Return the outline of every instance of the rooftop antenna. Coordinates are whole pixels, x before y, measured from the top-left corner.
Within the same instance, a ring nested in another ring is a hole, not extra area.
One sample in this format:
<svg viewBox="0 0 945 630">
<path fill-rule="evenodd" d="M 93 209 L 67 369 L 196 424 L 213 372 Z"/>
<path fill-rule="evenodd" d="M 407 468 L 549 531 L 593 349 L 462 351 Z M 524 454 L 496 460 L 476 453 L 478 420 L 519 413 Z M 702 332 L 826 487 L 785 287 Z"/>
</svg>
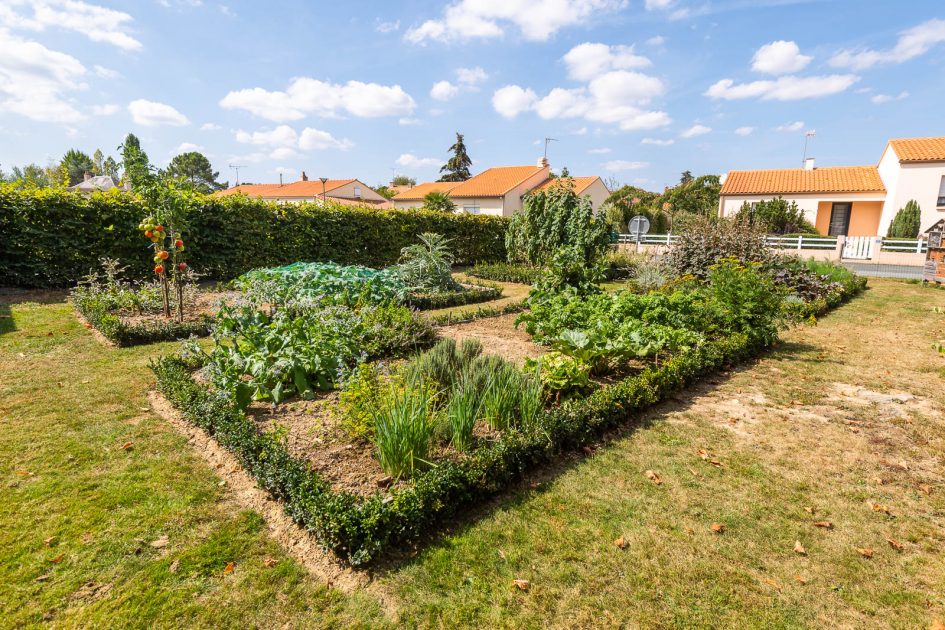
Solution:
<svg viewBox="0 0 945 630">
<path fill-rule="evenodd" d="M 805 133 L 805 136 L 804 159 L 802 161 L 802 165 L 806 164 L 808 148 L 808 144 L 811 138 L 816 137 L 816 130 L 810 130 Z"/>
<path fill-rule="evenodd" d="M 245 168 L 245 165 L 231 164 L 229 164 L 229 168 L 234 169 L 236 174 L 236 186 L 239 186 L 239 169 L 241 168 Z"/>
<path fill-rule="evenodd" d="M 557 139 L 553 138 L 546 137 L 544 140 L 544 153 L 543 157 L 546 161 L 547 160 L 547 156 L 548 146 L 549 142 L 558 141 Z"/>
</svg>

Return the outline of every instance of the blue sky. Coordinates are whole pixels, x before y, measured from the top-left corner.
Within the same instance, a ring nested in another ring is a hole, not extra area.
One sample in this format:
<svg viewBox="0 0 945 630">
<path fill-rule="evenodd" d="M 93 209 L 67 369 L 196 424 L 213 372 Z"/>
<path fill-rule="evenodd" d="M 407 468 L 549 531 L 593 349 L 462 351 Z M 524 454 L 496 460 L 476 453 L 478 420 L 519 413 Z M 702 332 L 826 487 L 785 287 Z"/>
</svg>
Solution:
<svg viewBox="0 0 945 630">
<path fill-rule="evenodd" d="M 459 0 L 452 2 L 218 2 L 214 0 L 0 0 L 0 168 L 56 159 L 70 148 L 111 153 L 128 131 L 136 133 L 155 164 L 164 164 L 179 150 L 201 149 L 226 180 L 235 181 L 229 164 L 241 164 L 242 181 L 294 181 L 302 169 L 312 177 L 357 177 L 372 185 L 390 180 L 392 169 L 421 181 L 435 179 L 456 130 L 464 133 L 475 173 L 491 166 L 533 163 L 542 154 L 542 138 L 554 137 L 548 154 L 553 167 L 567 166 L 574 175 L 595 174 L 657 190 L 676 181 L 681 170 L 717 174 L 733 168 L 799 167 L 807 130 L 817 130 L 809 151 L 821 166 L 876 163 L 888 137 L 945 135 L 945 8 L 941 1 L 790 0 Z"/>
</svg>

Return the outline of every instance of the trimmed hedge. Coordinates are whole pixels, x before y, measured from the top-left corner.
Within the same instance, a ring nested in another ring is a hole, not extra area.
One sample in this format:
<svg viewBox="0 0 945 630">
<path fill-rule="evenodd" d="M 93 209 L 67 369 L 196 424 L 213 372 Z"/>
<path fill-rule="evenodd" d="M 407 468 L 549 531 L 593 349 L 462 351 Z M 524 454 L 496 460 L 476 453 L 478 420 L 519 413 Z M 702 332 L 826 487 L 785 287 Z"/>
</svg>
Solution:
<svg viewBox="0 0 945 630">
<path fill-rule="evenodd" d="M 543 268 L 524 264 L 501 262 L 493 263 L 480 263 L 465 272 L 467 275 L 493 281 L 519 283 L 529 285 L 534 284 L 542 274 Z"/>
<path fill-rule="evenodd" d="M 474 304 L 494 300 L 500 298 L 503 290 L 497 286 L 470 285 L 465 290 L 423 294 L 419 293 L 409 294 L 406 301 L 407 305 L 422 310 L 427 310 L 445 308 L 470 304 Z"/>
<path fill-rule="evenodd" d="M 110 311 L 100 304 L 91 299 L 78 299 L 72 298 L 73 305 L 85 320 L 105 337 L 120 347 L 125 347 L 159 342 L 180 340 L 195 336 L 201 337 L 209 334 L 212 318 L 206 315 L 201 316 L 197 321 L 178 322 L 172 319 L 163 319 L 148 323 L 129 324 L 123 321 L 120 316 Z"/>
<path fill-rule="evenodd" d="M 504 432 L 495 443 L 474 450 L 469 456 L 457 461 L 445 461 L 414 478 L 406 488 L 378 492 L 366 498 L 332 490 L 330 483 L 309 468 L 305 461 L 293 457 L 275 435 L 261 433 L 225 396 L 217 395 L 194 381 L 186 365 L 178 359 L 167 357 L 152 363 L 160 391 L 192 422 L 214 436 L 222 446 L 233 452 L 262 487 L 284 503 L 287 513 L 316 536 L 323 546 L 354 565 L 365 565 L 388 547 L 415 540 L 462 507 L 478 499 L 496 493 L 531 468 L 552 459 L 559 451 L 587 444 L 605 430 L 628 423 L 630 413 L 646 408 L 697 380 L 702 375 L 745 360 L 762 352 L 766 346 L 751 343 L 746 335 L 736 334 L 675 356 L 659 365 L 544 413 L 531 433 Z"/>
<path fill-rule="evenodd" d="M 231 279 L 254 268 L 280 266 L 299 261 L 329 261 L 380 268 L 397 263 L 402 247 L 413 243 L 422 232 L 437 232 L 451 239 L 457 265 L 504 259 L 507 218 L 420 210 L 398 210 L 325 204 L 278 204 L 240 196 L 206 197 L 189 214 L 190 227 L 186 232 L 188 265 L 212 279 Z M 101 257 L 114 258 L 129 266 L 128 275 L 134 279 L 147 277 L 152 266 L 147 243 L 136 227 L 148 211 L 138 196 L 116 190 L 87 196 L 59 189 L 29 189 L 0 183 L 0 286 L 37 287 L 71 286 L 97 266 Z"/>
</svg>

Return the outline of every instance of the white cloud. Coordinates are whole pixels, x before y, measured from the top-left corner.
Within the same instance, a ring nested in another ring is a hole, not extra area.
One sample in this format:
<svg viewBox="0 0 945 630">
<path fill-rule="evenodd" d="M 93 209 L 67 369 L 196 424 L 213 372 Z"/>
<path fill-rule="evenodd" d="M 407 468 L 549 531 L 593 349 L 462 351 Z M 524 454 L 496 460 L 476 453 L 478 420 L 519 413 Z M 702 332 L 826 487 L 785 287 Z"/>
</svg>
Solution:
<svg viewBox="0 0 945 630">
<path fill-rule="evenodd" d="M 336 116 L 340 113 L 347 113 L 357 117 L 367 118 L 389 116 L 406 116 L 412 114 L 416 104 L 413 98 L 398 85 L 388 86 L 351 80 L 344 84 L 333 84 L 305 77 L 292 79 L 286 91 L 269 91 L 259 87 L 229 92 L 219 103 L 225 109 L 242 109 L 262 118 L 276 122 L 283 122 L 302 119 L 308 115 L 327 117 Z"/>
<path fill-rule="evenodd" d="M 172 153 L 174 155 L 191 152 L 199 152 L 203 153 L 206 149 L 202 146 L 194 143 L 184 142 L 177 147 Z"/>
<path fill-rule="evenodd" d="M 647 11 L 663 10 L 667 10 L 674 4 L 674 0 L 645 0 L 645 7 Z"/>
<path fill-rule="evenodd" d="M 699 124 L 694 124 L 694 125 L 686 129 L 679 134 L 681 138 L 691 138 L 710 133 L 712 130 L 710 127 Z"/>
<path fill-rule="evenodd" d="M 0 7 L 0 25 L 13 29 L 42 32 L 49 28 L 55 28 L 73 31 L 83 35 L 95 42 L 107 43 L 128 51 L 136 51 L 142 48 L 142 43 L 128 34 L 129 23 L 133 21 L 132 16 L 127 13 L 77 0 L 6 0 Z M 28 12 L 20 13 L 13 8 L 24 8 Z"/>
<path fill-rule="evenodd" d="M 478 66 L 473 68 L 457 68 L 456 73 L 457 79 L 459 83 L 469 86 L 473 86 L 483 82 L 488 79 L 488 75 L 484 69 Z"/>
<path fill-rule="evenodd" d="M 404 153 L 399 156 L 395 162 L 399 166 L 407 168 L 421 168 L 438 166 L 441 164 L 441 160 L 434 158 L 420 158 L 410 153 Z"/>
<path fill-rule="evenodd" d="M 754 54 L 752 62 L 753 71 L 777 75 L 794 73 L 800 71 L 809 64 L 813 57 L 801 54 L 798 45 L 793 41 L 778 40 L 761 46 Z"/>
<path fill-rule="evenodd" d="M 754 132 L 755 128 L 750 126 L 743 126 L 739 127 L 735 130 L 735 134 L 744 137 L 750 135 Z"/>
<path fill-rule="evenodd" d="M 299 147 L 303 150 L 324 150 L 328 149 L 347 150 L 354 146 L 350 140 L 346 139 L 337 139 L 327 132 L 313 128 L 305 128 L 300 135 L 299 140 Z"/>
<path fill-rule="evenodd" d="M 897 100 L 902 100 L 909 97 L 909 92 L 905 91 L 901 91 L 898 95 L 894 96 L 885 94 L 877 94 L 871 97 L 871 102 L 875 104 L 881 104 Z"/>
<path fill-rule="evenodd" d="M 434 83 L 430 91 L 430 96 L 436 100 L 447 101 L 458 95 L 460 91 L 459 87 L 445 80 L 442 80 Z"/>
<path fill-rule="evenodd" d="M 203 131 L 215 131 L 221 129 L 221 126 L 212 122 L 208 122 L 201 125 L 200 130 Z"/>
<path fill-rule="evenodd" d="M 780 125 L 774 129 L 777 131 L 782 132 L 795 132 L 799 131 L 804 128 L 804 121 L 795 121 Z"/>
<path fill-rule="evenodd" d="M 96 64 L 93 66 L 93 70 L 96 75 L 101 78 L 112 80 L 117 79 L 121 77 L 120 73 L 114 70 Z"/>
<path fill-rule="evenodd" d="M 859 80 L 858 76 L 849 74 L 843 75 L 829 75 L 803 77 L 791 76 L 784 76 L 774 80 L 763 80 L 737 84 L 731 79 L 723 79 L 710 86 L 704 94 L 710 98 L 730 100 L 753 98 L 764 100 L 772 100 L 787 101 L 821 97 L 843 92 Z"/>
<path fill-rule="evenodd" d="M 504 87 L 496 91 L 493 97 L 493 106 L 497 112 L 510 119 L 526 111 L 535 111 L 542 119 L 575 118 L 580 117 L 589 121 L 615 124 L 625 131 L 656 128 L 670 123 L 670 117 L 664 112 L 641 109 L 654 98 L 663 94 L 665 87 L 659 79 L 638 73 L 625 71 L 612 71 L 596 77 L 585 87 L 568 89 L 555 87 L 546 96 L 539 98 L 532 89 L 513 85 Z"/>
<path fill-rule="evenodd" d="M 253 132 L 238 130 L 235 135 L 235 139 L 241 143 L 265 147 L 271 150 L 270 155 L 271 159 L 287 159 L 298 156 L 296 149 L 300 149 L 304 151 L 333 149 L 346 150 L 354 146 L 349 139 L 337 139 L 328 132 L 312 128 L 304 128 L 300 135 L 291 127 L 287 125 L 281 125 L 271 129 L 264 129 Z"/>
<path fill-rule="evenodd" d="M 612 70 L 628 70 L 644 68 L 651 65 L 650 59 L 634 54 L 633 47 L 620 45 L 610 46 L 600 43 L 587 43 L 578 44 L 566 53 L 562 59 L 567 67 L 569 77 L 579 81 L 589 81 L 600 74 Z"/>
<path fill-rule="evenodd" d="M 886 50 L 863 49 L 847 50 L 842 50 L 832 57 L 829 62 L 832 66 L 840 68 L 849 68 L 855 70 L 863 70 L 879 64 L 896 64 L 904 62 L 924 54 L 934 46 L 945 41 L 945 20 L 933 18 L 914 27 L 901 32 L 894 47 Z"/>
<path fill-rule="evenodd" d="M 603 13 L 619 10 L 627 6 L 627 0 L 459 0 L 445 7 L 441 18 L 428 20 L 406 32 L 405 39 L 410 42 L 420 44 L 433 40 L 444 42 L 496 38 L 504 35 L 506 22 L 517 27 L 524 39 L 531 41 L 546 41 L 559 30 L 566 27 L 585 23 Z"/>
<path fill-rule="evenodd" d="M 669 146 L 674 144 L 676 140 L 670 139 L 665 139 L 643 138 L 640 143 L 642 145 L 665 146 Z"/>
<path fill-rule="evenodd" d="M 376 31 L 382 33 L 388 33 L 398 31 L 400 28 L 400 20 L 394 21 L 379 21 L 375 28 Z"/>
<path fill-rule="evenodd" d="M 646 44 L 650 46 L 657 47 L 664 45 L 666 40 L 664 36 L 655 36 L 646 40 Z"/>
<path fill-rule="evenodd" d="M 181 126 L 188 124 L 188 118 L 171 106 L 163 103 L 142 99 L 138 99 L 129 103 L 128 108 L 134 122 L 144 126 L 156 126 L 160 125 Z"/>
<path fill-rule="evenodd" d="M 647 162 L 639 161 L 617 160 L 612 160 L 604 163 L 604 168 L 611 172 L 622 172 L 647 168 L 650 164 Z"/>
<path fill-rule="evenodd" d="M 530 89 L 525 89 L 515 85 L 509 85 L 496 90 L 492 99 L 492 103 L 495 110 L 504 117 L 509 118 L 513 118 L 524 112 L 531 110 L 534 106 L 537 99 L 535 92 Z"/>
<path fill-rule="evenodd" d="M 81 81 L 88 71 L 80 61 L 70 55 L 49 49 L 37 42 L 21 39 L 0 26 L 0 108 L 0 112 L 11 112 L 40 122 L 67 123 L 81 121 L 84 117 L 69 101 L 63 93 L 83 89 L 87 86 Z"/>
<path fill-rule="evenodd" d="M 102 105 L 93 105 L 91 109 L 92 113 L 97 116 L 107 116 L 112 115 L 116 113 L 121 109 L 118 105 L 114 104 L 104 104 Z"/>
<path fill-rule="evenodd" d="M 411 126 L 418 125 L 422 122 L 419 119 L 410 117 L 403 117 L 398 120 L 398 124 L 402 126 Z"/>
<path fill-rule="evenodd" d="M 602 147 L 603 148 L 599 148 L 589 149 L 587 152 L 590 154 L 606 154 L 611 153 L 612 150 L 610 148 Z"/>
</svg>

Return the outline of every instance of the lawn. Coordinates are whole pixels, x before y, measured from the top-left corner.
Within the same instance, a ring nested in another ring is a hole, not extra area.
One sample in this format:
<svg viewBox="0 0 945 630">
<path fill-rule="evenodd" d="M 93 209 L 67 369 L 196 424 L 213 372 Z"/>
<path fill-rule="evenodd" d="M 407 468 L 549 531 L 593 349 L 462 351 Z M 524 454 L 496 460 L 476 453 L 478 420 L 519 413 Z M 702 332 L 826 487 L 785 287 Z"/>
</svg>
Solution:
<svg viewBox="0 0 945 630">
<path fill-rule="evenodd" d="M 260 516 L 248 509 L 176 431 L 149 409 L 147 393 L 154 383 L 147 361 L 174 348 L 174 343 L 117 350 L 100 345 L 57 294 L 37 294 L 43 305 L 12 295 L 0 309 L 0 546 L 0 612 L 11 627 L 52 621 L 61 626 L 397 626 L 538 627 L 542 626 L 927 627 L 945 616 L 945 486 L 943 479 L 945 362 L 932 345 L 945 337 L 945 319 L 932 308 L 945 306 L 945 293 L 912 284 L 876 280 L 867 293 L 812 326 L 789 331 L 778 349 L 741 370 L 718 376 L 647 413 L 649 423 L 532 477 L 425 545 L 412 559 L 376 571 L 369 587 L 345 592 L 327 587 L 288 556 L 268 534 Z M 515 579 L 529 581 L 527 591 L 514 587 Z"/>
</svg>

